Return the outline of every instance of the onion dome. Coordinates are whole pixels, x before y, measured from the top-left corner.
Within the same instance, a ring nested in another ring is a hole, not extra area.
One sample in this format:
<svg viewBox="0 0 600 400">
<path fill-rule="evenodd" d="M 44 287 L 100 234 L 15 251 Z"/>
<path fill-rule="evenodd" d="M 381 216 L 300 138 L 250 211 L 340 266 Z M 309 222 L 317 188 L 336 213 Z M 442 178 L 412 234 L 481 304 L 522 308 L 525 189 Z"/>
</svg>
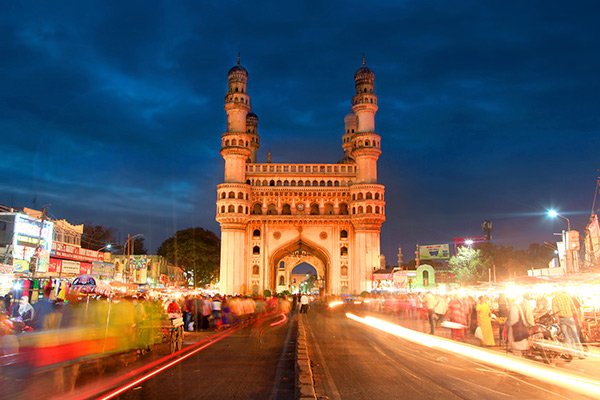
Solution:
<svg viewBox="0 0 600 400">
<path fill-rule="evenodd" d="M 366 66 L 366 59 L 364 55 L 363 54 L 362 61 L 362 65 L 356 72 L 354 78 L 355 81 L 373 81 L 374 79 L 374 74 L 372 70 Z"/>
<path fill-rule="evenodd" d="M 243 79 L 247 80 L 248 78 L 248 73 L 246 69 L 240 64 L 240 55 L 238 54 L 237 60 L 237 64 L 231 68 L 228 72 L 228 79 L 230 80 L 239 79 Z"/>
</svg>

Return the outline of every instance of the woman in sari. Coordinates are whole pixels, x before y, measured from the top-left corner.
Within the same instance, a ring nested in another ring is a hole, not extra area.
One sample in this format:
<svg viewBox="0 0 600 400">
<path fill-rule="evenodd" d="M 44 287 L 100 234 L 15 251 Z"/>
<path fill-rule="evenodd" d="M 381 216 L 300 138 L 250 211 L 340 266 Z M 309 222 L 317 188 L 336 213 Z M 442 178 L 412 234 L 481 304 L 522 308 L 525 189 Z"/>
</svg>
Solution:
<svg viewBox="0 0 600 400">
<path fill-rule="evenodd" d="M 481 328 L 482 338 L 482 346 L 495 346 L 494 334 L 491 323 L 491 313 L 489 304 L 486 296 L 479 296 L 479 302 L 476 307 L 477 315 L 477 325 Z"/>
</svg>

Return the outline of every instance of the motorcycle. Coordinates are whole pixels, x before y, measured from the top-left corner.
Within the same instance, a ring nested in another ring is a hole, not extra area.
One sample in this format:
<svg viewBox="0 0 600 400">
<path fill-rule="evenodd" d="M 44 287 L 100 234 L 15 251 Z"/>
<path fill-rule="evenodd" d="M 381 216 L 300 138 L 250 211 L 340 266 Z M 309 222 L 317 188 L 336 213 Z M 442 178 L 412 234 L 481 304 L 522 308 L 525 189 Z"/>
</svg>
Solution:
<svg viewBox="0 0 600 400">
<path fill-rule="evenodd" d="M 530 348 L 526 354 L 529 358 L 540 359 L 546 364 L 550 364 L 559 359 L 566 362 L 572 361 L 573 357 L 571 349 L 566 346 L 564 336 L 556 317 L 552 313 L 548 312 L 537 318 L 536 324 L 530 328 Z"/>
</svg>

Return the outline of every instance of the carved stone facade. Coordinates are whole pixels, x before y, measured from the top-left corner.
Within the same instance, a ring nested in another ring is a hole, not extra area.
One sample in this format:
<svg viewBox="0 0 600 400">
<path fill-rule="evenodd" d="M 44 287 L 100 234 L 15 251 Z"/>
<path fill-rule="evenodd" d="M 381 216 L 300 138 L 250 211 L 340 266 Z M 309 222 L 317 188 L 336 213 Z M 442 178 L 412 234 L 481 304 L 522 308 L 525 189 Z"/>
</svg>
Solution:
<svg viewBox="0 0 600 400">
<path fill-rule="evenodd" d="M 246 92 L 248 73 L 239 63 L 228 72 L 228 92 L 225 97 L 225 108 L 227 115 L 227 131 L 222 135 L 221 154 L 225 161 L 224 182 L 217 187 L 217 220 L 221 226 L 221 251 L 220 290 L 224 293 L 261 294 L 266 289 L 278 292 L 291 288 L 292 270 L 299 264 L 306 261 L 316 269 L 318 276 L 317 283 L 322 292 L 329 294 L 359 293 L 371 289 L 372 272 L 380 266 L 380 228 L 385 219 L 384 186 L 377 182 L 377 161 L 380 154 L 380 137 L 375 131 L 375 114 L 377 110 L 377 98 L 374 92 L 374 74 L 366 65 L 363 57 L 363 66 L 354 74 L 356 93 L 352 100 L 352 111 L 344 119 L 345 131 L 342 136 L 343 160 L 334 164 L 296 164 L 256 163 L 256 154 L 260 144 L 258 132 L 258 117 L 251 111 L 250 98 Z"/>
</svg>

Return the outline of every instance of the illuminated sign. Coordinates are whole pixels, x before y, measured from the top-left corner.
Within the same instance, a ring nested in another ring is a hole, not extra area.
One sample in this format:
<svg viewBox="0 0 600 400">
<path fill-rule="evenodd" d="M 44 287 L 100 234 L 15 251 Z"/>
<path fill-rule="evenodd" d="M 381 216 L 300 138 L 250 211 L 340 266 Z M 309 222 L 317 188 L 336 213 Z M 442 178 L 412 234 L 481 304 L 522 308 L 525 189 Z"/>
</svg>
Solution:
<svg viewBox="0 0 600 400">
<path fill-rule="evenodd" d="M 42 221 L 28 216 L 24 214 L 16 214 L 15 219 L 13 241 L 13 272 L 18 273 L 29 273 L 29 264 L 33 257 L 37 257 L 36 272 L 43 273 L 48 271 L 50 252 L 52 248 L 53 228 L 53 222 L 49 221 L 44 221 L 42 227 Z"/>
<path fill-rule="evenodd" d="M 446 259 L 450 258 L 449 248 L 449 244 L 439 244 L 437 245 L 431 245 L 419 246 L 419 254 L 420 260 Z"/>
</svg>

